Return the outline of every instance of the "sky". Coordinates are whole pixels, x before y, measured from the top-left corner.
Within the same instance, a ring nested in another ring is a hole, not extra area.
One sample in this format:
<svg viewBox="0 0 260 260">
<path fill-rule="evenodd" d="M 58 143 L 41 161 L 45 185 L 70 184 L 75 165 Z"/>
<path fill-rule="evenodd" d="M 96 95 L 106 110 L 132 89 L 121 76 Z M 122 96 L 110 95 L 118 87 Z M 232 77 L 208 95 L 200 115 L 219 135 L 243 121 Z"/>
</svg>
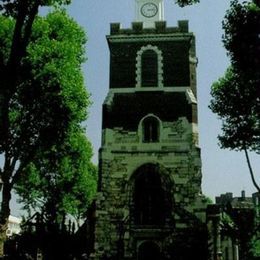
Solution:
<svg viewBox="0 0 260 260">
<path fill-rule="evenodd" d="M 178 20 L 189 20 L 189 25 L 190 31 L 194 33 L 196 37 L 196 42 L 197 56 L 199 61 L 197 69 L 197 78 L 199 121 L 199 131 L 202 162 L 202 190 L 205 195 L 213 198 L 222 193 L 233 192 L 235 196 L 240 196 L 241 190 L 245 190 L 247 195 L 251 195 L 255 190 L 251 182 L 247 166 L 245 157 L 243 153 L 220 149 L 218 145 L 217 135 L 221 133 L 221 122 L 216 115 L 212 113 L 208 107 L 211 98 L 210 93 L 210 88 L 213 82 L 223 75 L 229 64 L 229 61 L 222 43 L 221 38 L 223 33 L 221 23 L 229 6 L 229 0 L 201 0 L 201 3 L 189 7 L 181 8 L 174 4 L 174 0 L 165 0 L 165 18 L 168 26 L 176 26 Z M 102 104 L 108 92 L 109 84 L 109 51 L 105 36 L 109 34 L 111 22 L 120 22 L 123 28 L 129 28 L 135 17 L 135 0 L 74 0 L 68 9 L 70 15 L 83 27 L 87 34 L 88 40 L 86 47 L 87 62 L 83 66 L 83 71 L 85 78 L 86 86 L 91 95 L 92 105 L 89 111 L 89 117 L 86 123 L 87 129 L 86 133 L 93 145 L 94 154 L 93 161 L 97 164 L 98 158 L 98 150 L 101 144 L 101 136 Z M 260 181 L 260 170 L 259 155 L 251 154 L 253 167 L 256 173 L 256 180 Z M 17 209 L 17 205 L 13 204 L 13 208 Z M 13 210 L 16 214 L 17 210 Z"/>
</svg>

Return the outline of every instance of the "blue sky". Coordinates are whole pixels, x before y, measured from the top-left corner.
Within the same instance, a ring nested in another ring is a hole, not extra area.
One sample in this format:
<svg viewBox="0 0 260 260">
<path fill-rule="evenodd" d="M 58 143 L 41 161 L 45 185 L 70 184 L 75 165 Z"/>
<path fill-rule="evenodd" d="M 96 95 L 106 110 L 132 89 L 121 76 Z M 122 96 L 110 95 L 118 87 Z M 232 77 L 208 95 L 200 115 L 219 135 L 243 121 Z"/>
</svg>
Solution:
<svg viewBox="0 0 260 260">
<path fill-rule="evenodd" d="M 228 192 L 233 192 L 236 196 L 240 195 L 241 190 L 246 190 L 246 195 L 256 192 L 251 182 L 245 158 L 242 153 L 226 150 L 221 150 L 218 145 L 217 136 L 220 132 L 221 123 L 208 107 L 210 100 L 210 87 L 213 82 L 223 75 L 229 63 L 225 50 L 221 41 L 222 32 L 221 23 L 226 11 L 229 6 L 229 1 L 225 0 L 201 0 L 201 3 L 190 7 L 180 8 L 174 3 L 174 0 L 165 0 L 165 16 L 168 26 L 176 26 L 178 20 L 189 20 L 190 31 L 194 32 L 196 37 L 197 56 L 199 61 L 197 71 L 198 104 L 199 108 L 199 123 L 200 145 L 202 153 L 202 172 L 203 176 L 202 183 L 203 193 L 212 198 L 221 193 Z M 68 9 L 70 14 L 85 30 L 88 36 L 88 42 L 86 47 L 86 51 L 88 60 L 83 66 L 83 71 L 85 78 L 87 89 L 91 94 L 91 98 L 93 103 L 89 111 L 89 118 L 86 123 L 88 136 L 93 145 L 94 151 L 93 161 L 97 164 L 98 152 L 101 142 L 101 114 L 102 104 L 108 91 L 109 69 L 109 52 L 105 36 L 109 33 L 111 22 L 120 22 L 124 28 L 130 27 L 135 15 L 134 6 L 135 0 L 74 0 Z M 253 167 L 256 173 L 256 180 L 260 180 L 260 169 L 259 156 L 252 154 L 252 159 Z M 18 206 L 13 203 L 13 214 L 18 215 Z"/>
</svg>

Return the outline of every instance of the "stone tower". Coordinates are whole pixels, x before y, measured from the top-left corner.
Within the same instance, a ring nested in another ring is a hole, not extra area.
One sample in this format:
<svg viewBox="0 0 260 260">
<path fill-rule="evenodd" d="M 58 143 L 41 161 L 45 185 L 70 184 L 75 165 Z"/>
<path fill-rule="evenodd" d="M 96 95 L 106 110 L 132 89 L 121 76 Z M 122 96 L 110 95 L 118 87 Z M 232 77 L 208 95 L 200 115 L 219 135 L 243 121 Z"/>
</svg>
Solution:
<svg viewBox="0 0 260 260">
<path fill-rule="evenodd" d="M 99 156 L 99 189 L 96 203 L 95 246 L 95 251 L 92 255 L 92 259 L 206 259 L 207 238 L 206 231 L 206 199 L 201 193 L 201 165 L 200 150 L 198 146 L 197 105 L 196 92 L 196 70 L 197 60 L 195 50 L 195 38 L 193 33 L 189 32 L 187 21 L 179 21 L 177 27 L 167 27 L 163 15 L 163 0 L 136 0 L 136 21 L 132 23 L 132 28 L 122 29 L 118 23 L 111 24 L 111 31 L 107 38 L 110 51 L 110 78 L 109 91 L 103 105 L 102 136 L 102 143 Z"/>
</svg>

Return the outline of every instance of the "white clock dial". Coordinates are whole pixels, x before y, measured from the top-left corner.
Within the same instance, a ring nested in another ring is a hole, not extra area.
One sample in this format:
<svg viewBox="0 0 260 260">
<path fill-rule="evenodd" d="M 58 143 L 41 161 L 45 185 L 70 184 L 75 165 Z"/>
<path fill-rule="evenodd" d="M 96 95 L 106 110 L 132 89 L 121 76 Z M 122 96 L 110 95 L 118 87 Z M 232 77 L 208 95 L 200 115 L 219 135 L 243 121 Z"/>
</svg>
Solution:
<svg viewBox="0 0 260 260">
<path fill-rule="evenodd" d="M 141 14 L 146 17 L 150 18 L 156 15 L 158 11 L 158 7 L 153 3 L 148 3 L 144 4 L 141 8 Z"/>
</svg>

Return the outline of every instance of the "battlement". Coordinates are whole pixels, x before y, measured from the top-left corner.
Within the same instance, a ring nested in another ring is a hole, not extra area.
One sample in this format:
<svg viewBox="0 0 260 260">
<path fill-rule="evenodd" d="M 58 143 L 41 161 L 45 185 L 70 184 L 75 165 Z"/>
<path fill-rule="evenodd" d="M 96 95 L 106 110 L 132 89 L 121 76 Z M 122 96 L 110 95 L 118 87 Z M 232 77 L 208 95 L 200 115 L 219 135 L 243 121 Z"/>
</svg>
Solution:
<svg viewBox="0 0 260 260">
<path fill-rule="evenodd" d="M 188 33 L 189 31 L 188 21 L 186 20 L 180 20 L 177 27 L 167 27 L 166 21 L 156 21 L 155 23 L 155 27 L 153 28 L 144 28 L 143 26 L 143 22 L 133 22 L 132 24 L 132 28 L 121 28 L 121 24 L 119 23 L 112 23 L 110 27 L 110 35 L 121 35 L 142 34 L 159 34 L 164 33 L 162 34 L 182 33 Z"/>
</svg>

